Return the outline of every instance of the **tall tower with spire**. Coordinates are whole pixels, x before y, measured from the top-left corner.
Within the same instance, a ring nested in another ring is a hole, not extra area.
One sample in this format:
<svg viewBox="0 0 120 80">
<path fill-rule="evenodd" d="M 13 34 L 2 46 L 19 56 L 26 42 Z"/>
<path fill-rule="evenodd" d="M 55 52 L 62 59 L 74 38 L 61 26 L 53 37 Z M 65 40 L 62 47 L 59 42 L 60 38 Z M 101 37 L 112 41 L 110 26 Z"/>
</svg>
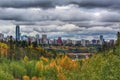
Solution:
<svg viewBox="0 0 120 80">
<path fill-rule="evenodd" d="M 16 25 L 16 41 L 19 41 L 20 39 L 20 29 L 19 25 Z"/>
</svg>

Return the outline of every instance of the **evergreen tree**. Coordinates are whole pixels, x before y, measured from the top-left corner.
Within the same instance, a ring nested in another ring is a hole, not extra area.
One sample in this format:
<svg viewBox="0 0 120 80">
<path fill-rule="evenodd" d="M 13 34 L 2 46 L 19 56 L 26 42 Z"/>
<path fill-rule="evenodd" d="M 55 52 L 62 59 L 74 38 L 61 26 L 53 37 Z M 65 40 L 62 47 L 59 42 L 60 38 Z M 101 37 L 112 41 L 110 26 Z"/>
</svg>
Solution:
<svg viewBox="0 0 120 80">
<path fill-rule="evenodd" d="M 38 45 L 37 46 L 37 41 L 36 41 L 34 43 L 33 41 L 33 46 L 35 49 Z"/>
<path fill-rule="evenodd" d="M 9 59 L 12 60 L 14 48 L 13 45 L 14 47 L 13 43 L 13 39 L 11 35 L 10 37 L 9 44 L 10 49 L 8 50 L 10 51 L 9 54 Z"/>
<path fill-rule="evenodd" d="M 116 46 L 120 46 L 120 31 L 119 33 L 118 31 L 117 36 Z"/>
<path fill-rule="evenodd" d="M 117 38 L 116 45 L 113 50 L 113 53 L 116 55 L 120 56 L 120 32 L 117 33 Z"/>
</svg>

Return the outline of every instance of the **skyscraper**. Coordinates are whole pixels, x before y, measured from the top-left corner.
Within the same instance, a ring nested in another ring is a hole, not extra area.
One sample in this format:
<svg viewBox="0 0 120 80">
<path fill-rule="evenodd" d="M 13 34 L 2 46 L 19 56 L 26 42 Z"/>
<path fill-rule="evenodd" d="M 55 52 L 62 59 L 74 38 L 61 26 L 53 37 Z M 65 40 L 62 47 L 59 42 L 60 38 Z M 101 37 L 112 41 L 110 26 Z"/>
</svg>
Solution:
<svg viewBox="0 0 120 80">
<path fill-rule="evenodd" d="M 39 39 L 40 38 L 39 34 L 36 34 L 36 39 Z"/>
<path fill-rule="evenodd" d="M 42 36 L 42 43 L 46 44 L 47 42 L 47 36 L 48 35 L 44 34 Z"/>
<path fill-rule="evenodd" d="M 16 25 L 16 41 L 19 41 L 20 39 L 20 29 L 19 25 Z"/>
<path fill-rule="evenodd" d="M 62 44 L 62 38 L 60 37 L 58 37 L 57 42 L 57 43 L 60 47 Z"/>
<path fill-rule="evenodd" d="M 42 39 L 46 40 L 47 39 L 47 35 L 45 34 L 43 34 L 42 37 Z"/>
<path fill-rule="evenodd" d="M 103 45 L 104 41 L 103 35 L 100 35 L 100 45 Z"/>
<path fill-rule="evenodd" d="M 0 33 L 0 40 L 3 40 L 4 38 L 4 34 Z"/>
</svg>

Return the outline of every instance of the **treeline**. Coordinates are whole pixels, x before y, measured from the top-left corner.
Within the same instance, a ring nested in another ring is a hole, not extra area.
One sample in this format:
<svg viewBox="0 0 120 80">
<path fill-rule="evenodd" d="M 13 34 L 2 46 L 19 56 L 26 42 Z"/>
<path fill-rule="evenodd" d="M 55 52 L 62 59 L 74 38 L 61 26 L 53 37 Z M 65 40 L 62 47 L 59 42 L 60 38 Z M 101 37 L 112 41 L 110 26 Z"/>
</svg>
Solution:
<svg viewBox="0 0 120 80">
<path fill-rule="evenodd" d="M 55 58 L 57 56 L 55 51 L 51 52 L 48 52 L 43 48 L 39 45 L 37 45 L 37 42 L 32 42 L 34 43 L 23 41 L 14 41 L 12 36 L 10 36 L 10 38 L 8 42 L 3 42 L 2 40 L 2 43 L 7 44 L 8 48 L 7 51 L 8 52 L 3 55 L 3 56 L 11 60 L 18 60 L 23 59 L 25 56 L 30 57 L 28 58 L 32 60 L 33 59 L 38 59 L 42 56 L 49 58 Z"/>
</svg>

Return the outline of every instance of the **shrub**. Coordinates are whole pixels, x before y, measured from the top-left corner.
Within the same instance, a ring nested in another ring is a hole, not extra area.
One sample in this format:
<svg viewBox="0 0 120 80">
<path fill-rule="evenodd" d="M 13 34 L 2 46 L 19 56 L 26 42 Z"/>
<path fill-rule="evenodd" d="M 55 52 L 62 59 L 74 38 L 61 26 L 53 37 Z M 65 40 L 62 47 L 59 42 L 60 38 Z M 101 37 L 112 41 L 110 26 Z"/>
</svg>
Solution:
<svg viewBox="0 0 120 80">
<path fill-rule="evenodd" d="M 0 80 L 14 80 L 13 76 L 7 73 L 5 73 L 5 72 L 0 70 Z"/>
<path fill-rule="evenodd" d="M 84 64 L 81 69 L 82 80 L 118 80 L 120 79 L 120 75 L 119 77 L 120 73 L 120 59 L 119 57 L 112 54 L 108 54 L 104 55 L 102 54 L 99 54 L 95 55 Z"/>
<path fill-rule="evenodd" d="M 23 76 L 23 80 L 30 80 L 29 76 Z"/>
<path fill-rule="evenodd" d="M 10 70 L 12 74 L 15 78 L 20 78 L 21 80 L 22 76 L 26 75 L 26 70 L 24 66 L 19 62 L 13 62 L 11 63 L 10 64 Z"/>
</svg>

